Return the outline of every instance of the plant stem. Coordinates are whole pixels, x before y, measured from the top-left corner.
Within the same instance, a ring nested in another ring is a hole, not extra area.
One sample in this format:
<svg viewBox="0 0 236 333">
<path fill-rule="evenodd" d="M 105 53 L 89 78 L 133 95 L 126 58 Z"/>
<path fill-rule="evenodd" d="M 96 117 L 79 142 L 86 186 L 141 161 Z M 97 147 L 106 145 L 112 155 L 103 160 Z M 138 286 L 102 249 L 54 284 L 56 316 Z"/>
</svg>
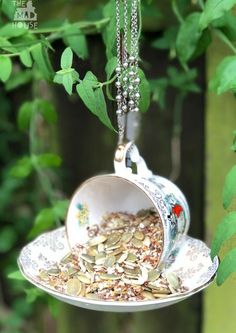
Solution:
<svg viewBox="0 0 236 333">
<path fill-rule="evenodd" d="M 215 29 L 213 30 L 217 37 L 223 41 L 225 45 L 227 45 L 236 55 L 236 48 L 233 44 L 223 32 L 217 29 Z"/>
<path fill-rule="evenodd" d="M 115 81 L 117 77 L 117 75 L 116 75 L 108 81 L 103 82 L 99 83 L 98 87 L 101 87 L 109 85 Z"/>
<path fill-rule="evenodd" d="M 179 9 L 177 5 L 176 0 L 172 0 L 172 9 L 176 17 L 179 22 L 179 23 L 183 23 L 184 21 L 183 17 L 182 16 L 179 11 Z"/>
<path fill-rule="evenodd" d="M 97 32 L 98 31 L 106 25 L 110 20 L 110 18 L 105 18 L 98 21 L 91 21 L 93 22 L 87 21 L 83 21 L 75 23 L 72 25 L 82 30 L 85 30 L 92 27 L 95 27 L 95 31 L 93 28 L 93 32 Z M 53 28 L 44 28 L 32 30 L 31 33 L 34 34 L 48 33 L 61 32 L 65 31 L 70 25 L 66 25 L 64 26 Z"/>
</svg>

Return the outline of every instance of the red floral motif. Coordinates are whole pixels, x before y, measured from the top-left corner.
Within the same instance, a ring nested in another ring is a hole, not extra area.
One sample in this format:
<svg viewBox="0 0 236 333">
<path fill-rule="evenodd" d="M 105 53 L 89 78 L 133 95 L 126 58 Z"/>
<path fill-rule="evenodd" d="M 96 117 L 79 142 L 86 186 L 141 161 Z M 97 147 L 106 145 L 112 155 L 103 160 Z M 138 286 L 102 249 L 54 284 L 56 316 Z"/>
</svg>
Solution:
<svg viewBox="0 0 236 333">
<path fill-rule="evenodd" d="M 174 214 L 179 218 L 180 215 L 183 210 L 182 206 L 181 206 L 178 204 L 177 204 L 173 207 L 172 208 L 172 213 Z"/>
</svg>

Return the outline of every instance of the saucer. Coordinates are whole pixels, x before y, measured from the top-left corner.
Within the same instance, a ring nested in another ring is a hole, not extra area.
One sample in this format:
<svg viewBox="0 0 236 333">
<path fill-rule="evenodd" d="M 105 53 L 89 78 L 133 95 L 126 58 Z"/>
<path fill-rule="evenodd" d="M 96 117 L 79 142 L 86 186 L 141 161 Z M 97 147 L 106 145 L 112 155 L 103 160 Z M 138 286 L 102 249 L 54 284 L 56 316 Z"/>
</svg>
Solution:
<svg viewBox="0 0 236 333">
<path fill-rule="evenodd" d="M 153 310 L 171 305 L 181 301 L 193 295 L 207 287 L 213 281 L 216 274 L 219 263 L 218 256 L 212 261 L 210 255 L 210 250 L 205 243 L 197 239 L 185 235 L 178 252 L 168 260 L 166 271 L 172 272 L 181 278 L 183 286 L 187 288 L 186 292 L 169 295 L 164 298 L 153 300 L 123 302 L 92 300 L 82 297 L 71 296 L 65 293 L 60 292 L 49 286 L 38 278 L 39 269 L 48 269 L 62 259 L 70 250 L 67 240 L 65 228 L 60 228 L 43 234 L 27 245 L 21 251 L 18 260 L 18 264 L 21 272 L 26 279 L 34 285 L 59 300 L 70 304 L 76 306 L 88 309 L 101 311 L 120 312 L 131 312 Z"/>
</svg>

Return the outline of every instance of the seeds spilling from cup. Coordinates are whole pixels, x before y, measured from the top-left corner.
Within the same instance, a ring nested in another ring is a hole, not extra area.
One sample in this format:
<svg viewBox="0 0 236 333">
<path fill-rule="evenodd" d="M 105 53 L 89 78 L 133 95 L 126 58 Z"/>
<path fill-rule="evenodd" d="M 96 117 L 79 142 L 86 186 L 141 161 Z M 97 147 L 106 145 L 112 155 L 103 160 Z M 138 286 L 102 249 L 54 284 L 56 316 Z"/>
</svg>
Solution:
<svg viewBox="0 0 236 333">
<path fill-rule="evenodd" d="M 51 287 L 58 291 L 74 296 L 78 296 L 96 300 L 121 301 L 133 301 L 152 300 L 165 297 L 171 294 L 183 292 L 187 290 L 181 285 L 181 280 L 173 273 L 168 272 L 162 273 L 158 269 L 158 265 L 162 253 L 163 245 L 163 230 L 161 221 L 158 214 L 155 210 L 149 209 L 140 211 L 136 214 L 120 213 L 110 213 L 104 216 L 101 224 L 88 227 L 88 236 L 89 240 L 84 244 L 79 244 L 54 267 L 48 270 L 41 270 L 39 274 L 39 279 L 42 280 Z"/>
</svg>

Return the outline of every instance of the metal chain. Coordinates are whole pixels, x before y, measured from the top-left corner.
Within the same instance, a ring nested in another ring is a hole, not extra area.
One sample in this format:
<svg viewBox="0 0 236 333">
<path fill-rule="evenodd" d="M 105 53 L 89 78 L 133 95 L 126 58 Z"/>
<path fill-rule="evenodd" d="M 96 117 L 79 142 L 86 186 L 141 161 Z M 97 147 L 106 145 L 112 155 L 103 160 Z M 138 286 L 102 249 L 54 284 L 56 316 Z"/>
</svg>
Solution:
<svg viewBox="0 0 236 333">
<path fill-rule="evenodd" d="M 138 67 L 139 60 L 138 29 L 138 14 L 139 0 L 131 0 L 131 12 L 129 18 L 129 13 L 128 0 L 123 0 L 123 16 L 122 18 L 124 23 L 123 34 L 121 33 L 122 29 L 121 24 L 121 0 L 116 0 L 116 21 L 117 43 L 117 69 L 116 67 L 117 79 L 116 83 L 117 91 L 116 99 L 117 103 L 117 111 L 116 111 L 118 119 L 119 135 L 119 141 L 121 142 L 124 138 L 125 131 L 127 131 L 126 124 L 127 113 L 132 112 L 138 113 L 139 109 L 139 101 L 140 97 L 139 88 L 140 81 Z M 128 45 L 128 38 L 129 28 L 130 30 L 130 45 Z"/>
</svg>

